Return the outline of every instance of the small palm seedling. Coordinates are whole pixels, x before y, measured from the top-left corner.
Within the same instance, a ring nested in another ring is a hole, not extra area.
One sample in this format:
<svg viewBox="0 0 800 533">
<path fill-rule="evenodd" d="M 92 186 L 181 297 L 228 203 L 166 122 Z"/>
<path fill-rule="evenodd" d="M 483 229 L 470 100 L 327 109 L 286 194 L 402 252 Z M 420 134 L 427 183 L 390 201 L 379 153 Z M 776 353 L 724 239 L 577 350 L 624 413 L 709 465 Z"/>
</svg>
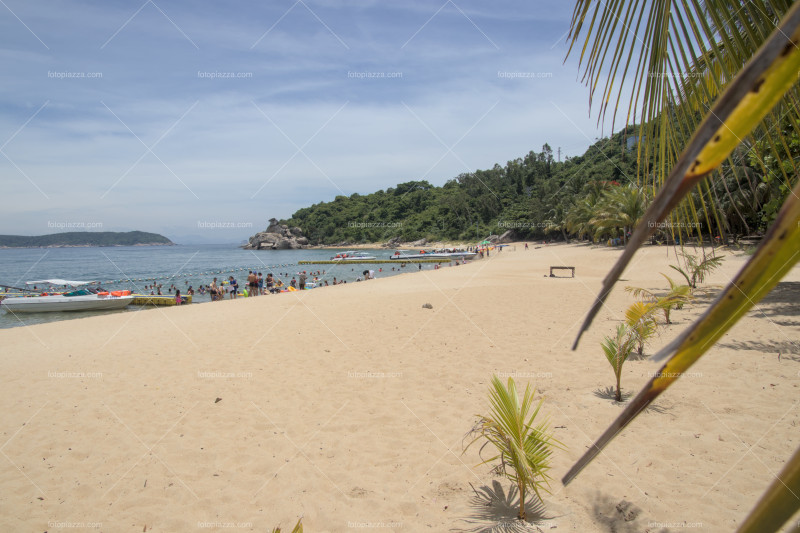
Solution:
<svg viewBox="0 0 800 533">
<path fill-rule="evenodd" d="M 671 324 L 670 313 L 672 309 L 681 309 L 683 305 L 693 299 L 690 286 L 675 283 L 672 279 L 662 273 L 667 280 L 670 286 L 670 290 L 664 295 L 659 295 L 647 289 L 634 287 L 625 287 L 626 291 L 631 292 L 634 297 L 640 297 L 644 300 L 651 302 L 658 308 L 663 310 L 666 324 Z"/>
<path fill-rule="evenodd" d="M 625 323 L 629 329 L 632 340 L 636 346 L 637 352 L 639 356 L 643 355 L 644 346 L 657 331 L 657 322 L 653 314 L 658 308 L 655 303 L 635 302 L 626 310 L 625 317 Z"/>
<path fill-rule="evenodd" d="M 682 252 L 681 255 L 684 259 L 686 263 L 686 270 L 674 265 L 668 265 L 680 273 L 686 279 L 688 286 L 696 290 L 698 282 L 703 283 L 706 277 L 714 270 L 720 267 L 725 256 L 704 257 L 702 261 L 698 263 L 696 256 Z"/>
<path fill-rule="evenodd" d="M 693 299 L 691 287 L 687 285 L 677 284 L 669 277 L 662 273 L 667 280 L 670 286 L 669 292 L 659 299 L 658 306 L 664 309 L 665 315 L 666 323 L 670 325 L 669 313 L 671 309 L 682 309 L 684 304 Z"/>
<path fill-rule="evenodd" d="M 601 345 L 605 355 L 612 367 L 614 371 L 616 379 L 616 388 L 615 401 L 622 402 L 620 381 L 621 383 L 621 374 L 623 365 L 632 352 L 634 341 L 626 324 L 619 324 L 617 328 L 617 332 L 614 338 L 606 336 Z"/>
<path fill-rule="evenodd" d="M 542 503 L 541 491 L 549 492 L 549 479 L 550 460 L 553 446 L 563 449 L 563 444 L 554 438 L 549 430 L 549 422 L 545 420 L 534 427 L 534 422 L 543 403 L 543 399 L 532 409 L 534 393 L 529 384 L 526 388 L 520 404 L 514 381 L 510 377 L 506 388 L 497 376 L 493 376 L 490 392 L 491 413 L 487 416 L 479 415 L 479 419 L 469 434 L 476 437 L 465 447 L 464 452 L 477 440 L 484 438 L 488 441 L 481 446 L 480 451 L 488 444 L 493 444 L 499 453 L 479 464 L 486 464 L 500 459 L 500 464 L 496 469 L 517 485 L 520 496 L 519 519 L 526 520 L 525 500 L 530 489 Z"/>
</svg>

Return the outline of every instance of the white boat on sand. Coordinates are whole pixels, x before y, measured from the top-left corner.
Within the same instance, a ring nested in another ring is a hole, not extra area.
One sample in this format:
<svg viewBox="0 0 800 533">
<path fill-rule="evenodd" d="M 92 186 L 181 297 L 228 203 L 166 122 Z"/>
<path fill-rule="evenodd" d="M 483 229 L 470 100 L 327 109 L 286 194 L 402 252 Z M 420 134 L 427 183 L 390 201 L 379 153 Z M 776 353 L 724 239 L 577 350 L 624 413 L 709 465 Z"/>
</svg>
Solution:
<svg viewBox="0 0 800 533">
<path fill-rule="evenodd" d="M 61 280 L 63 279 L 52 279 L 27 282 L 26 285 L 33 286 L 45 285 L 53 287 L 64 286 L 70 287 L 74 290 L 53 295 L 50 290 L 30 296 L 4 298 L 0 303 L 0 308 L 13 313 L 83 311 L 121 309 L 132 303 L 134 296 L 128 291 L 120 291 L 108 292 L 89 286 L 97 282 Z"/>
</svg>

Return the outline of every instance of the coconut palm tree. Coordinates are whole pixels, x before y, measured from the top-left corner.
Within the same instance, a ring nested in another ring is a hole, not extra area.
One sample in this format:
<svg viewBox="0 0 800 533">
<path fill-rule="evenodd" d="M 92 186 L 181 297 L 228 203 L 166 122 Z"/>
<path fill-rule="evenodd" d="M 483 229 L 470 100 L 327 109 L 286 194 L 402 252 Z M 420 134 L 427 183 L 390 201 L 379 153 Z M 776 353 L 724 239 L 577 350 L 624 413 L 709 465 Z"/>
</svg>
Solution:
<svg viewBox="0 0 800 533">
<path fill-rule="evenodd" d="M 576 202 L 569 210 L 566 217 L 566 230 L 575 235 L 580 239 L 586 236 L 592 236 L 594 241 L 594 231 L 590 222 L 598 208 L 599 195 L 588 194 Z"/>
<path fill-rule="evenodd" d="M 621 229 L 624 243 L 627 243 L 627 234 L 638 224 L 645 212 L 648 204 L 647 195 L 644 189 L 633 184 L 625 186 L 615 186 L 604 191 L 596 206 L 596 210 L 588 223 L 594 228 L 596 238 Z"/>
<path fill-rule="evenodd" d="M 626 114 L 626 122 L 639 122 L 639 181 L 657 193 L 617 263 L 613 266 L 583 324 L 575 344 L 597 314 L 636 251 L 655 230 L 655 226 L 669 217 L 681 217 L 712 230 L 711 218 L 721 227 L 715 204 L 709 200 L 710 184 L 703 178 L 716 173 L 727 160 L 743 141 L 753 147 L 761 137 L 768 140 L 758 157 L 770 155 L 780 162 L 769 175 L 791 189 L 758 249 L 709 309 L 690 327 L 656 355 L 669 360 L 562 480 L 568 484 L 613 438 L 690 367 L 754 305 L 770 291 L 800 259 L 800 189 L 798 164 L 777 149 L 787 145 L 787 135 L 778 127 L 785 115 L 794 133 L 800 132 L 800 86 L 796 83 L 800 62 L 800 3 L 789 0 L 750 0 L 745 3 L 721 0 L 697 0 L 646 2 L 627 0 L 576 0 L 569 39 L 580 50 L 585 82 L 603 106 L 600 116 Z M 800 452 L 798 448 L 738 530 L 742 532 L 776 532 L 800 507 Z M 624 97 L 629 99 L 627 112 L 619 107 Z M 689 194 L 697 188 L 701 195 Z"/>
</svg>

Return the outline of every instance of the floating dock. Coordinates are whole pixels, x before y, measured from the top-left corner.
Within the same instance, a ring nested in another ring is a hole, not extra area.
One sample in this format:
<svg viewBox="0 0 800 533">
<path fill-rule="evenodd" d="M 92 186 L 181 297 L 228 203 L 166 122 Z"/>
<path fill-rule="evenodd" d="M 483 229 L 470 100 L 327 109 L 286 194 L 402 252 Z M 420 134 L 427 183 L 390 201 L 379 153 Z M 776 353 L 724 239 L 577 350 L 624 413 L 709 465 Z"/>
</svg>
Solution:
<svg viewBox="0 0 800 533">
<path fill-rule="evenodd" d="M 355 265 L 360 264 L 396 264 L 419 263 L 448 263 L 452 261 L 452 258 L 440 258 L 436 259 L 418 259 L 396 260 L 354 260 L 350 261 L 332 260 L 312 260 L 298 261 L 297 265 L 318 264 L 351 264 Z"/>
<path fill-rule="evenodd" d="M 132 303 L 134 305 L 170 306 L 176 305 L 176 300 L 174 295 L 170 296 L 166 296 L 162 295 L 158 296 L 135 294 Z M 182 304 L 190 304 L 192 301 L 192 295 L 181 295 Z"/>
</svg>

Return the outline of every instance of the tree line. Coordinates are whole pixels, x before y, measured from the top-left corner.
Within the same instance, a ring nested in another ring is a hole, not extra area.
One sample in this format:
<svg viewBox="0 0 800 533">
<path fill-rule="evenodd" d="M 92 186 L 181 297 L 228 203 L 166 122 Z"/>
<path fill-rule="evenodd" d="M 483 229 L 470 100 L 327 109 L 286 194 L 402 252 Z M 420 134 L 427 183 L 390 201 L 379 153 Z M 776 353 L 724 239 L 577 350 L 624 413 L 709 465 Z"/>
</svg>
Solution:
<svg viewBox="0 0 800 533">
<path fill-rule="evenodd" d="M 644 213 L 655 189 L 652 155 L 645 164 L 638 164 L 640 139 L 638 127 L 630 126 L 613 135 L 598 140 L 581 155 L 556 162 L 551 147 L 546 143 L 541 150 L 490 168 L 459 175 L 436 187 L 427 181 L 410 181 L 366 195 L 336 196 L 333 201 L 321 202 L 299 210 L 282 223 L 301 228 L 312 244 L 327 244 L 385 242 L 393 239 L 409 242 L 425 238 L 430 241 L 476 241 L 511 230 L 515 239 L 582 239 L 601 241 L 614 238 L 622 242 Z M 659 229 L 654 237 L 665 242 L 701 239 L 707 242 L 728 241 L 731 237 L 761 232 L 767 227 L 788 191 L 782 179 L 776 179 L 776 163 L 756 156 L 759 146 L 741 149 L 736 165 L 728 165 L 706 189 L 697 190 Z M 800 143 L 796 137 L 785 147 L 789 158 L 800 156 Z M 712 205 L 704 214 L 693 208 L 695 204 Z"/>
</svg>

